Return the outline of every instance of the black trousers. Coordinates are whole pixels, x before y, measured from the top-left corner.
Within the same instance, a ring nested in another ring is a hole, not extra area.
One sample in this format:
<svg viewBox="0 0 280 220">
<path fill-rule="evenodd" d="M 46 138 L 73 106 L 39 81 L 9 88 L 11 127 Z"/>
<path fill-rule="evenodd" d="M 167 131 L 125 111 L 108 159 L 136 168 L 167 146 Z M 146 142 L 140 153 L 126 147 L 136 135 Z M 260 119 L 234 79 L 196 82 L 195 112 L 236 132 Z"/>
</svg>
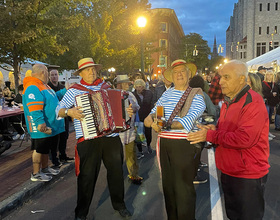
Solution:
<svg viewBox="0 0 280 220">
<path fill-rule="evenodd" d="M 162 174 L 162 182 L 166 208 L 167 214 L 169 220 L 191 220 L 195 219 L 196 194 L 193 183 L 193 180 L 196 175 L 199 161 L 198 155 L 200 151 L 200 148 L 190 144 L 190 142 L 186 140 L 181 140 L 160 138 L 160 159 Z"/>
<path fill-rule="evenodd" d="M 112 205 L 115 210 L 125 209 L 124 196 L 124 190 L 123 167 L 122 169 L 123 161 L 123 149 L 121 141 L 119 137 L 102 137 L 100 138 L 84 141 L 78 144 L 77 147 L 78 154 L 80 158 L 80 173 L 78 177 L 78 192 L 77 205 L 75 211 L 76 217 L 85 217 L 87 216 L 92 199 L 102 160 L 107 170 L 107 179 Z"/>
<path fill-rule="evenodd" d="M 259 220 L 263 219 L 265 205 L 264 202 L 264 194 L 265 184 L 267 180 L 267 175 L 259 179 L 250 179 L 238 178 L 227 175 L 223 173 L 221 175 L 222 188 L 224 193 L 225 205 L 227 216 L 230 220 Z"/>
</svg>

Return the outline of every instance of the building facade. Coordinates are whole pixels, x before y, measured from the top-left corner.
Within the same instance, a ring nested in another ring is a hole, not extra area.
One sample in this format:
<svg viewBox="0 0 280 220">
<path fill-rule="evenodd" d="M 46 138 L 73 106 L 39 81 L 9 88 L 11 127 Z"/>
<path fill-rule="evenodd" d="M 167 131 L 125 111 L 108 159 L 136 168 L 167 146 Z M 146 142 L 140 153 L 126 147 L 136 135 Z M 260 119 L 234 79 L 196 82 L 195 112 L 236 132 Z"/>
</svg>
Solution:
<svg viewBox="0 0 280 220">
<path fill-rule="evenodd" d="M 280 38 L 280 0 L 239 0 L 234 6 L 233 15 L 230 19 L 230 24 L 226 32 L 226 57 L 230 59 L 237 59 L 245 62 L 250 60 L 263 54 L 279 46 Z"/>
<path fill-rule="evenodd" d="M 150 66 L 154 74 L 161 74 L 166 68 L 170 66 L 173 61 L 180 58 L 180 54 L 182 49 L 182 40 L 184 36 L 184 32 L 175 12 L 173 9 L 163 8 L 158 8 L 156 9 L 152 9 L 152 12 L 156 14 L 159 28 L 159 32 L 156 37 L 156 41 L 152 43 L 154 48 L 159 48 L 158 52 L 151 53 L 151 59 L 155 62 Z"/>
</svg>

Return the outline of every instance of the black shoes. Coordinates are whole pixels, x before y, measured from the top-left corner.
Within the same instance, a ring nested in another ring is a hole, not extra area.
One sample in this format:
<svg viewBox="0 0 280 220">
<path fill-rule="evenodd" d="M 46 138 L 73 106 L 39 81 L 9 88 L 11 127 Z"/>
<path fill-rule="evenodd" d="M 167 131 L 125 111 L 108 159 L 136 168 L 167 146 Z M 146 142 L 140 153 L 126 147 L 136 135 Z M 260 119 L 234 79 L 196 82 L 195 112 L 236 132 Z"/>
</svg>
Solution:
<svg viewBox="0 0 280 220">
<path fill-rule="evenodd" d="M 136 185 L 141 185 L 142 183 L 143 178 L 139 176 L 134 177 L 130 175 L 128 175 L 128 178 L 131 182 L 132 183 Z"/>
<path fill-rule="evenodd" d="M 128 218 L 132 216 L 130 212 L 126 209 L 120 209 L 122 210 L 117 210 L 122 217 L 124 218 Z"/>
<path fill-rule="evenodd" d="M 60 162 L 62 163 L 66 163 L 74 160 L 74 158 L 71 158 L 66 156 L 65 158 L 60 158 Z"/>
</svg>

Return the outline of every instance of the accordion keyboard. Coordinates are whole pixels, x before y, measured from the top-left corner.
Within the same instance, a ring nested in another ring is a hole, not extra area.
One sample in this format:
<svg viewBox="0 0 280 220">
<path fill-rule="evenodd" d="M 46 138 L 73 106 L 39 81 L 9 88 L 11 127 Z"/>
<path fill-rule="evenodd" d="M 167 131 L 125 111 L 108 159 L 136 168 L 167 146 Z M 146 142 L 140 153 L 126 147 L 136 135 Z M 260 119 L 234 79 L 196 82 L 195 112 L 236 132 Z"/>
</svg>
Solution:
<svg viewBox="0 0 280 220">
<path fill-rule="evenodd" d="M 89 99 L 89 95 L 87 94 L 83 95 L 81 95 L 77 97 L 76 96 L 77 106 L 78 106 L 82 107 L 83 113 L 85 116 L 81 122 L 82 127 L 84 136 L 85 139 L 89 139 L 93 138 L 97 136 L 97 133 L 94 121 L 94 117 L 92 113 L 92 107 L 91 103 Z"/>
</svg>

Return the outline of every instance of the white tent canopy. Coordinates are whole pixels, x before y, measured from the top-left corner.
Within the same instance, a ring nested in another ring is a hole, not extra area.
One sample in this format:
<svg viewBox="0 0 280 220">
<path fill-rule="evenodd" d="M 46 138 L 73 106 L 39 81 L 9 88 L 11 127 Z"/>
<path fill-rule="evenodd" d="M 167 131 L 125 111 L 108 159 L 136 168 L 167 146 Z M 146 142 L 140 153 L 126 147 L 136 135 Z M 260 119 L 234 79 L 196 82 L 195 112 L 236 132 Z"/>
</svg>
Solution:
<svg viewBox="0 0 280 220">
<path fill-rule="evenodd" d="M 257 69 L 258 67 L 258 66 L 262 65 L 266 67 L 271 67 L 277 65 L 279 66 L 280 64 L 280 47 L 278 47 L 262 55 L 251 60 L 247 62 L 247 64 L 249 67 L 249 69 Z"/>
</svg>

